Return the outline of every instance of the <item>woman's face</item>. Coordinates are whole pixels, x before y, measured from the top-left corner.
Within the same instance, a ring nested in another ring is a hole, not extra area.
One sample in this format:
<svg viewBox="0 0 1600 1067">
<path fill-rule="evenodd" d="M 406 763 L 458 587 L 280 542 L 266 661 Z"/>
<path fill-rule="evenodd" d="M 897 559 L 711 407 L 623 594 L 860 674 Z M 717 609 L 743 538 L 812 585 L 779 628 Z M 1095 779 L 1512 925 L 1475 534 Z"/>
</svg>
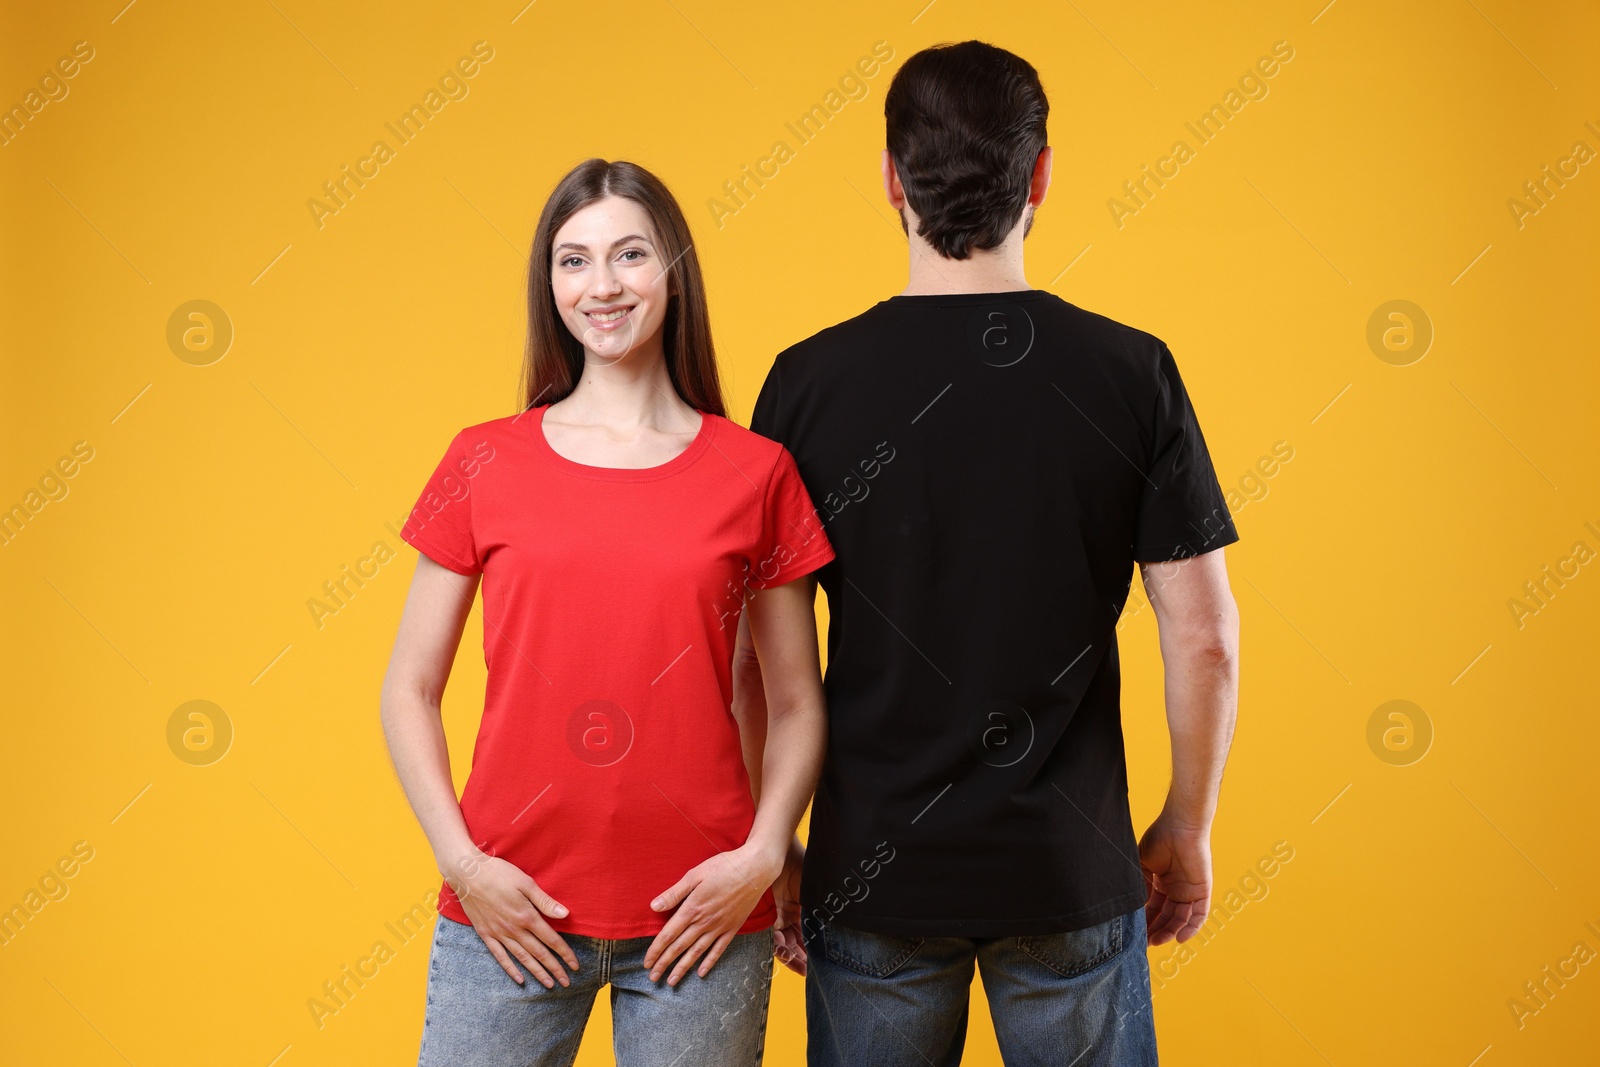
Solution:
<svg viewBox="0 0 1600 1067">
<path fill-rule="evenodd" d="M 575 212 L 554 235 L 551 270 L 552 292 L 556 308 L 572 334 L 582 342 L 591 357 L 614 364 L 636 351 L 660 350 L 660 336 L 671 288 L 668 263 L 657 244 L 647 215 L 638 202 L 610 195 Z"/>
</svg>

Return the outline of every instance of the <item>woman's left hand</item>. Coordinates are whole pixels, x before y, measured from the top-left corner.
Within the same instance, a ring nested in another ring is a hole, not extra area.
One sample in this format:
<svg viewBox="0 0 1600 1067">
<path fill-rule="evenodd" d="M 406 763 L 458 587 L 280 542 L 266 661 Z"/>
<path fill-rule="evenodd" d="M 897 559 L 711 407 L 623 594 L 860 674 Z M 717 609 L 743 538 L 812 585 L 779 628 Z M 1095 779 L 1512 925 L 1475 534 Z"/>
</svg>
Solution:
<svg viewBox="0 0 1600 1067">
<path fill-rule="evenodd" d="M 705 978 L 781 870 L 783 855 L 764 856 L 748 845 L 715 855 L 688 871 L 678 882 L 650 904 L 657 913 L 677 909 L 646 952 L 645 959 L 652 981 L 658 981 L 668 966 L 672 968 L 667 984 L 674 986 L 704 956 L 697 973 Z"/>
</svg>

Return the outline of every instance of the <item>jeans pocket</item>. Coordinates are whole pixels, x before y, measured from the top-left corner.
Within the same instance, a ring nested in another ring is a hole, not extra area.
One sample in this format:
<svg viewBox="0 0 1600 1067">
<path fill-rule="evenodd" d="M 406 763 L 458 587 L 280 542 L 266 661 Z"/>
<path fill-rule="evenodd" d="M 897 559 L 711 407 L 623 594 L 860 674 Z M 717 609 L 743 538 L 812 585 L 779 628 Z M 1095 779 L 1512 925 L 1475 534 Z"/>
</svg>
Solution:
<svg viewBox="0 0 1600 1067">
<path fill-rule="evenodd" d="M 924 939 L 872 933 L 828 923 L 820 927 L 823 952 L 826 959 L 870 978 L 887 978 L 905 964 L 924 943 Z"/>
<path fill-rule="evenodd" d="M 1101 924 L 1069 932 L 1019 937 L 1017 943 L 1019 949 L 1063 977 L 1070 978 L 1080 975 L 1109 960 L 1123 949 L 1126 916 L 1117 916 Z"/>
</svg>

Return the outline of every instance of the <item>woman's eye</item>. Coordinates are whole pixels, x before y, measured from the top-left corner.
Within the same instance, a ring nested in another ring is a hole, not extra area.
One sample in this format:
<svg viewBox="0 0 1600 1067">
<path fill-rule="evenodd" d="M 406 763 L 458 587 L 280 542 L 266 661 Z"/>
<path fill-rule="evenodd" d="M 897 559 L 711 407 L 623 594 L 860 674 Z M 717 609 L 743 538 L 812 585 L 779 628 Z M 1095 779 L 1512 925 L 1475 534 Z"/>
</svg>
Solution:
<svg viewBox="0 0 1600 1067">
<path fill-rule="evenodd" d="M 582 262 L 581 258 L 576 256 L 570 256 L 560 262 L 561 267 L 569 267 L 580 266 Z"/>
<path fill-rule="evenodd" d="M 622 253 L 620 258 L 627 259 L 629 257 L 646 258 L 646 254 L 642 250 L 634 249 L 629 249 Z M 632 262 L 637 260 L 628 260 Z"/>
</svg>

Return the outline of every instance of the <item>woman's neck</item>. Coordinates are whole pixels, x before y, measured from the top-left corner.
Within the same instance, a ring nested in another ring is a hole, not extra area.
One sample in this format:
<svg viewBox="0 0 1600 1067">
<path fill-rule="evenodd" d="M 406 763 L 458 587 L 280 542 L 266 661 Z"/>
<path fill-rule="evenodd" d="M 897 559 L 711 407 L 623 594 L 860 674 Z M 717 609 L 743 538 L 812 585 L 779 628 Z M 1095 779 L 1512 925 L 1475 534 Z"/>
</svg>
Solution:
<svg viewBox="0 0 1600 1067">
<path fill-rule="evenodd" d="M 586 353 L 586 363 L 577 385 L 569 395 L 554 405 L 565 422 L 600 423 L 622 430 L 646 426 L 670 433 L 696 425 L 694 409 L 677 395 L 666 368 L 664 354 L 658 351 L 652 358 L 636 351 L 619 362 L 602 361 L 591 353 Z"/>
</svg>

